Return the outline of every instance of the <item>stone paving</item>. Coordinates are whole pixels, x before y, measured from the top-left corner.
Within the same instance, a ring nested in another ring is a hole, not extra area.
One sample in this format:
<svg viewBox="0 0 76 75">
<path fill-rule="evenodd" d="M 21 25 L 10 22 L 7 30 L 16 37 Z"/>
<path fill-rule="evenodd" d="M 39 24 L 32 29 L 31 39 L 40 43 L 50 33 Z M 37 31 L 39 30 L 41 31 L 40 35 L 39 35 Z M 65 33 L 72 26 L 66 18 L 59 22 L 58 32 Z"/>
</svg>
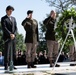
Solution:
<svg viewBox="0 0 76 75">
<path fill-rule="evenodd" d="M 63 75 L 61 74 L 67 75 L 76 75 L 76 66 L 69 66 L 69 64 L 67 63 L 61 63 L 61 65 L 60 63 L 61 67 L 50 68 L 49 65 L 50 64 L 42 65 L 37 65 L 37 68 L 35 69 L 31 68 L 33 69 L 27 69 L 27 66 L 16 66 L 17 68 L 17 70 L 13 70 L 13 73 L 4 73 L 5 71 L 4 72 L 3 67 L 0 67 L 0 75 L 54 75 L 56 73 L 60 73 L 56 75 Z M 71 72 L 72 74 L 70 74 Z M 68 74 L 65 74 L 66 73 Z M 74 73 L 75 74 L 73 74 L 73 73 Z"/>
</svg>

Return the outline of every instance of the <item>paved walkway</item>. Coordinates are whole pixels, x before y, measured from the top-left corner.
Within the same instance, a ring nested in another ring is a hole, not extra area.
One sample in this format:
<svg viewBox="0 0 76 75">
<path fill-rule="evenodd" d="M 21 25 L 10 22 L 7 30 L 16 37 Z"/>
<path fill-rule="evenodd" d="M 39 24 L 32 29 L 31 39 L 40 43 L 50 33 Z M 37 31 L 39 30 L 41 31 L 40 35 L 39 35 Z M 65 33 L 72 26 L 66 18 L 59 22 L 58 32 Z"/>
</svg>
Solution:
<svg viewBox="0 0 76 75">
<path fill-rule="evenodd" d="M 49 75 L 57 73 L 62 74 L 60 75 L 64 74 L 65 75 L 65 74 L 68 75 L 76 75 L 76 66 L 70 66 L 68 65 L 72 62 L 67 62 L 69 63 L 66 62 L 64 63 L 57 63 L 61 65 L 61 67 L 50 68 L 49 65 L 50 64 L 38 65 L 37 64 L 37 68 L 35 68 L 27 69 L 27 66 L 23 65 L 25 66 L 16 66 L 17 68 L 17 70 L 13 70 L 13 73 L 10 74 L 8 73 L 5 74 L 4 72 L 6 72 L 2 69 L 4 69 L 4 67 L 0 67 L 0 75 Z M 74 63 L 73 61 L 72 63 Z M 68 74 L 66 74 L 66 73 L 67 73 Z M 71 74 L 71 73 L 72 73 L 73 74 Z M 58 75 L 59 74 L 57 74 L 57 75 Z"/>
</svg>

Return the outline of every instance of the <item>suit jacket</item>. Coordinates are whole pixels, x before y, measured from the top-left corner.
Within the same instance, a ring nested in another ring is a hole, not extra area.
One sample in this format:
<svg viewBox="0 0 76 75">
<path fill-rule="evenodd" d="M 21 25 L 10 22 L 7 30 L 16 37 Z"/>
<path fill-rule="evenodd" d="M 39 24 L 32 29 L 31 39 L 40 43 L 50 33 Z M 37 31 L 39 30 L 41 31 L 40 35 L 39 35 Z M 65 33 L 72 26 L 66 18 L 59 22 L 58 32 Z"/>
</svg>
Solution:
<svg viewBox="0 0 76 75">
<path fill-rule="evenodd" d="M 53 18 L 50 17 L 46 18 L 43 22 L 44 26 L 45 24 L 46 30 L 45 39 L 48 40 L 55 40 L 55 35 L 54 28 L 55 20 Z"/>
<path fill-rule="evenodd" d="M 33 21 L 28 18 L 27 18 L 23 20 L 22 25 L 24 28 L 26 32 L 25 44 L 26 43 L 33 43 Z M 38 26 L 35 31 L 37 35 L 37 42 L 38 40 Z"/>
<path fill-rule="evenodd" d="M 11 17 L 11 21 L 7 15 L 6 15 L 2 17 L 1 20 L 1 24 L 3 32 L 3 40 L 11 39 L 10 38 L 10 34 L 15 34 L 16 36 L 17 30 L 17 26 L 16 21 L 14 17 Z"/>
</svg>

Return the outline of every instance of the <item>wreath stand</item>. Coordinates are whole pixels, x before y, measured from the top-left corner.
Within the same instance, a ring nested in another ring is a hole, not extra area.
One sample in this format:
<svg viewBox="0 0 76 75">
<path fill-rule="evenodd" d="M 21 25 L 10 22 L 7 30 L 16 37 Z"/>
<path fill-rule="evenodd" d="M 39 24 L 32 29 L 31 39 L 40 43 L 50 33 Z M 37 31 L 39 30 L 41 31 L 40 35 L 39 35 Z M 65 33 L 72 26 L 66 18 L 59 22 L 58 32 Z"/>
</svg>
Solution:
<svg viewBox="0 0 76 75">
<path fill-rule="evenodd" d="M 74 34 L 73 30 L 74 28 L 72 22 L 73 24 L 73 20 L 72 16 L 69 22 L 68 32 L 64 41 L 60 49 L 60 51 L 55 62 L 53 69 L 54 69 L 57 63 L 62 51 L 64 47 L 66 41 L 68 37 L 68 36 L 72 36 L 73 38 L 75 49 L 76 52 L 76 47 Z"/>
</svg>

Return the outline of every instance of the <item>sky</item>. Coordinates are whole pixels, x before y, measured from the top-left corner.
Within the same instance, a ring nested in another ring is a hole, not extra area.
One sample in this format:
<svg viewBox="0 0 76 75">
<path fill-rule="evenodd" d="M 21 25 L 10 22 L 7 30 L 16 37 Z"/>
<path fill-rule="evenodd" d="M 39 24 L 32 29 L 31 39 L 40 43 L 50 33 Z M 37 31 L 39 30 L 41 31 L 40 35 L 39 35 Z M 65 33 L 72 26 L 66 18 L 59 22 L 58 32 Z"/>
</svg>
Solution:
<svg viewBox="0 0 76 75">
<path fill-rule="evenodd" d="M 25 36 L 25 32 L 23 27 L 22 27 L 21 23 L 27 16 L 27 11 L 29 10 L 33 10 L 33 18 L 37 20 L 38 22 L 38 23 L 43 21 L 46 17 L 46 14 L 49 14 L 51 10 L 55 10 L 55 8 L 53 7 L 49 7 L 49 6 L 48 2 L 47 4 L 45 0 L 0 0 L 0 21 L 2 16 L 6 15 L 6 14 L 5 10 L 8 5 L 9 5 L 13 6 L 15 10 L 12 14 L 12 16 L 14 16 L 15 17 L 17 22 L 18 31 L 21 35 L 22 33 L 24 37 Z M 40 27 L 40 25 L 37 26 Z"/>
</svg>

